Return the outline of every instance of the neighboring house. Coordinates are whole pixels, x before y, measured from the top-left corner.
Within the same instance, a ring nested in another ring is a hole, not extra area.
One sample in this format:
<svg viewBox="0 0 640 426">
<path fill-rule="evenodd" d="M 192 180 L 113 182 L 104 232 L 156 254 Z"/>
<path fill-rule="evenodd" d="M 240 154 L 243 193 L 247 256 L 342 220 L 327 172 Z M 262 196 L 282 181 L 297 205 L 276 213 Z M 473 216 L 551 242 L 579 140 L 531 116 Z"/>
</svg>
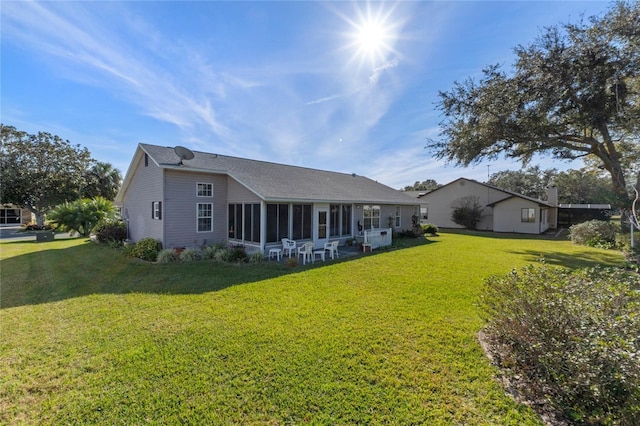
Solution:
<svg viewBox="0 0 640 426">
<path fill-rule="evenodd" d="M 27 209 L 21 208 L 16 206 L 12 204 L 2 204 L 0 207 L 0 226 L 13 226 L 27 224 L 33 221 L 33 214 Z"/>
<path fill-rule="evenodd" d="M 462 228 L 462 226 L 455 223 L 451 220 L 453 206 L 461 199 L 465 197 L 474 197 L 483 209 L 483 216 L 476 228 L 480 230 L 489 230 L 499 232 L 510 232 L 530 234 L 538 234 L 557 227 L 557 188 L 550 188 L 548 201 L 539 200 L 501 189 L 497 187 L 465 178 L 460 178 L 419 197 L 420 202 L 428 202 L 428 221 L 442 228 Z"/>
<path fill-rule="evenodd" d="M 185 149 L 139 144 L 115 201 L 128 225 L 128 238 L 134 242 L 146 237 L 151 237 L 161 242 L 164 248 L 195 247 L 218 242 L 244 245 L 249 252 L 279 246 L 283 237 L 301 241 L 312 241 L 318 246 L 330 240 L 340 239 L 341 243 L 357 236 L 365 229 L 392 228 L 400 230 L 412 228 L 412 216 L 418 213 L 419 204 L 416 200 L 394 189 L 362 176 L 306 168 L 201 152 L 192 153 Z M 193 155 L 179 157 L 185 150 Z"/>
</svg>

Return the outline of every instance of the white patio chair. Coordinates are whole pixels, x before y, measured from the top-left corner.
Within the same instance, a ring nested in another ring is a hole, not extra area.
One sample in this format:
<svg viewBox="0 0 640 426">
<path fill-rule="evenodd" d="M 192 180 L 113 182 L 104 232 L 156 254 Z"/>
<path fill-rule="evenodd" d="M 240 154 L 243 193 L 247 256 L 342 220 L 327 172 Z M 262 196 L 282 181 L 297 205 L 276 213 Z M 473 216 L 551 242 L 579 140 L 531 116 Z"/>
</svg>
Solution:
<svg viewBox="0 0 640 426">
<path fill-rule="evenodd" d="M 302 256 L 303 258 L 303 265 L 305 265 L 307 259 L 311 261 L 312 262 L 314 261 L 314 257 L 313 253 L 314 243 L 312 242 L 307 242 L 302 245 L 302 246 L 298 248 L 298 257 Z"/>
<path fill-rule="evenodd" d="M 287 253 L 288 252 L 289 259 L 291 257 L 292 253 L 296 251 L 296 247 L 297 245 L 296 241 L 287 238 L 283 238 L 281 241 L 282 241 L 283 249 L 283 255 Z"/>
<path fill-rule="evenodd" d="M 339 256 L 338 250 L 339 240 L 335 240 L 335 241 L 325 243 L 324 246 L 324 250 L 329 252 L 331 259 L 338 258 Z"/>
</svg>

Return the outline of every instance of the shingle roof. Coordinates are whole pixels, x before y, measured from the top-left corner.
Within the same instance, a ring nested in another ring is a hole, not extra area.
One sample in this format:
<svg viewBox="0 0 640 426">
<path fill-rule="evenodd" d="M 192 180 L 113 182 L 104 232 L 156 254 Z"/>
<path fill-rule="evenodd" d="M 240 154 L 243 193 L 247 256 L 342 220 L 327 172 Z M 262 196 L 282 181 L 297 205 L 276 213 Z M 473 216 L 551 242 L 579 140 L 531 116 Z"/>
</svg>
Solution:
<svg viewBox="0 0 640 426">
<path fill-rule="evenodd" d="M 248 159 L 195 151 L 194 159 L 180 161 L 173 148 L 140 143 L 139 147 L 160 167 L 178 170 L 227 174 L 266 201 L 311 201 L 395 204 L 416 205 L 416 200 L 392 188 L 365 177 L 352 174 L 334 172 Z"/>
</svg>

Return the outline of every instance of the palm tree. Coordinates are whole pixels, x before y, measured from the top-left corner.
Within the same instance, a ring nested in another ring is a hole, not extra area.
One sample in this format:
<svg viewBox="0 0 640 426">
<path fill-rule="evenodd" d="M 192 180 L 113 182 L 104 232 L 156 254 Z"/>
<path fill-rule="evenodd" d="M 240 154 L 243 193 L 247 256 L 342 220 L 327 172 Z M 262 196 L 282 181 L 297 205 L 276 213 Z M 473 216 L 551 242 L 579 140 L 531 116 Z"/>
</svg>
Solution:
<svg viewBox="0 0 640 426">
<path fill-rule="evenodd" d="M 120 171 L 114 168 L 111 164 L 104 162 L 96 162 L 94 166 L 87 172 L 87 185 L 84 192 L 84 197 L 92 198 L 100 196 L 112 201 L 116 196 L 122 182 L 122 177 Z"/>
</svg>

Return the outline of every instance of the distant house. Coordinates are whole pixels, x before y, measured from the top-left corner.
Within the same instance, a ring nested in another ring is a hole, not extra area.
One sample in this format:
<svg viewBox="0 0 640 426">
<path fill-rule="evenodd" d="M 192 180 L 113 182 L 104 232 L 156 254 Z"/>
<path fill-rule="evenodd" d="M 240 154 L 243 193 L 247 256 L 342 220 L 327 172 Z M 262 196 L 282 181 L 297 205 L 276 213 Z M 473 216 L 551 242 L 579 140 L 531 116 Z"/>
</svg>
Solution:
<svg viewBox="0 0 640 426">
<path fill-rule="evenodd" d="M 453 206 L 462 199 L 466 197 L 473 197 L 483 209 L 483 216 L 476 229 L 500 232 L 511 232 L 529 234 L 538 234 L 557 227 L 557 188 L 551 188 L 548 201 L 539 200 L 466 178 L 459 178 L 445 185 L 425 194 L 419 196 L 419 201 L 428 203 L 428 221 L 442 228 L 463 228 L 451 220 Z"/>
<path fill-rule="evenodd" d="M 135 242 L 148 236 L 160 241 L 165 248 L 192 247 L 219 242 L 244 245 L 250 252 L 278 246 L 282 238 L 313 242 L 318 246 L 330 239 L 344 241 L 358 236 L 363 230 L 385 228 L 410 229 L 412 216 L 418 214 L 420 202 L 394 189 L 362 176 L 286 165 L 182 149 L 145 144 L 139 144 L 115 201 L 128 225 L 129 239 Z"/>
<path fill-rule="evenodd" d="M 20 225 L 27 224 L 33 221 L 33 214 L 27 209 L 21 208 L 12 204 L 0 204 L 0 226 L 15 226 Z"/>
</svg>

